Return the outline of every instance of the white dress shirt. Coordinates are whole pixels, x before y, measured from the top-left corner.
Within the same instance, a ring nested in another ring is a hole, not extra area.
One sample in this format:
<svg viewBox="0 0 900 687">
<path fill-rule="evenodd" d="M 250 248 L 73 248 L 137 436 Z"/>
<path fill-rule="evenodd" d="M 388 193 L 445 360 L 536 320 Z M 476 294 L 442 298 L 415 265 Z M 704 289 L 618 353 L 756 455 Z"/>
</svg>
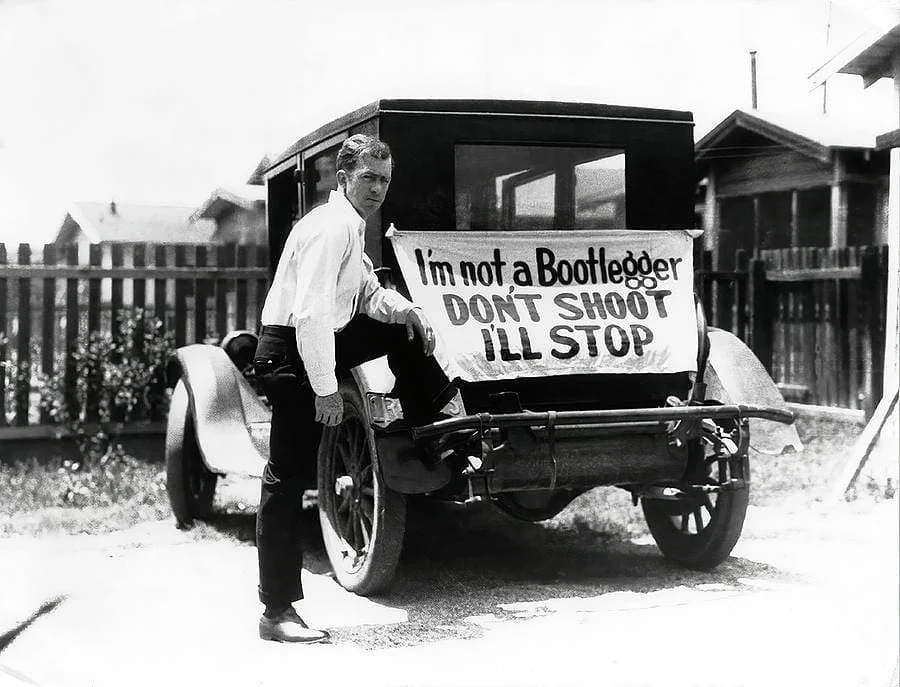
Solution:
<svg viewBox="0 0 900 687">
<path fill-rule="evenodd" d="M 327 203 L 314 209 L 296 223 L 288 236 L 261 314 L 261 324 L 266 325 L 291 325 L 295 326 L 298 351 L 307 373 L 313 390 L 320 397 L 337 392 L 334 332 L 339 331 L 358 313 L 363 313 L 376 320 L 388 323 L 404 323 L 413 304 L 399 293 L 381 287 L 373 270 L 373 264 L 364 251 L 365 223 L 341 191 L 332 191 Z"/>
</svg>

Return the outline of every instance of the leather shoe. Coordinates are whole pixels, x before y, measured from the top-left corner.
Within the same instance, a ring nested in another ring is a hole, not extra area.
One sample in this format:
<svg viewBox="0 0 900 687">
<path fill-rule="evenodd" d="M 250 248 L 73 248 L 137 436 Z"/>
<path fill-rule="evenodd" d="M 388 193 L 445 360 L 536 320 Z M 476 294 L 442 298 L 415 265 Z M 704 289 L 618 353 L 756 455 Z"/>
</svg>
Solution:
<svg viewBox="0 0 900 687">
<path fill-rule="evenodd" d="M 259 634 L 261 639 L 282 642 L 305 643 L 313 643 L 326 641 L 331 637 L 327 631 L 309 628 L 293 607 L 289 607 L 273 618 L 269 618 L 264 615 L 259 620 Z"/>
</svg>

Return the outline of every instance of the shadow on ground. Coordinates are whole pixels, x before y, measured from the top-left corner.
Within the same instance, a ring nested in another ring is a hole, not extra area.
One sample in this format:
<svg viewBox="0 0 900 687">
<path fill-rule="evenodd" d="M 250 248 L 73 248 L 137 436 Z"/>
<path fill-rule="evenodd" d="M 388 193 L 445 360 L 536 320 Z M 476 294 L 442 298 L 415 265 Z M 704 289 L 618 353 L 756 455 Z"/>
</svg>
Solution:
<svg viewBox="0 0 900 687">
<path fill-rule="evenodd" d="M 507 604 L 534 603 L 525 616 L 554 612 L 539 602 L 569 598 L 594 598 L 615 592 L 649 593 L 681 587 L 721 591 L 746 592 L 754 589 L 741 580 L 758 578 L 768 581 L 797 581 L 795 577 L 766 564 L 733 557 L 711 572 L 690 571 L 665 561 L 654 544 L 637 544 L 606 532 L 580 528 L 558 529 L 553 522 L 532 524 L 515 520 L 489 506 L 459 510 L 426 503 L 410 507 L 404 551 L 394 586 L 380 600 L 389 605 L 407 610 L 409 621 L 403 625 L 339 629 L 335 633 L 335 640 L 354 641 L 370 646 L 421 644 L 445 638 L 476 638 L 484 632 L 479 625 L 466 620 L 474 616 L 491 616 L 490 621 L 516 621 L 521 615 L 517 609 L 503 609 Z"/>
<path fill-rule="evenodd" d="M 488 505 L 460 509 L 430 502 L 410 502 L 403 556 L 392 588 L 372 600 L 407 611 L 408 623 L 337 628 L 331 630 L 335 642 L 351 642 L 369 648 L 423 644 L 444 639 L 477 638 L 483 634 L 482 626 L 467 620 L 475 616 L 490 616 L 493 622 L 515 622 L 521 614 L 501 607 L 522 602 L 536 604 L 527 615 L 553 612 L 540 602 L 577 597 L 592 599 L 616 592 L 647 593 L 682 588 L 747 593 L 757 590 L 745 581 L 798 582 L 797 577 L 768 565 L 733 556 L 710 572 L 688 570 L 665 561 L 654 544 L 636 544 L 617 534 L 580 527 L 560 527 L 556 522 L 532 524 L 515 520 Z M 314 574 L 328 574 L 331 568 L 322 545 L 317 510 L 304 511 L 304 567 Z M 216 514 L 204 525 L 225 536 L 254 544 L 254 512 Z"/>
</svg>

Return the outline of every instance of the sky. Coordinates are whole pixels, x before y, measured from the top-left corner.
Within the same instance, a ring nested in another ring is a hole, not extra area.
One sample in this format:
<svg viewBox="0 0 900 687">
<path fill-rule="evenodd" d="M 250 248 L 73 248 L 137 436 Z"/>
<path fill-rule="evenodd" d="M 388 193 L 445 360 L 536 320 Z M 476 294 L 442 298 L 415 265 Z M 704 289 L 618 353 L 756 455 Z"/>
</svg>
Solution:
<svg viewBox="0 0 900 687">
<path fill-rule="evenodd" d="M 504 98 L 563 100 L 658 107 L 693 111 L 698 139 L 736 108 L 750 108 L 750 50 L 757 50 L 759 110 L 814 117 L 822 110 L 822 91 L 810 92 L 806 78 L 831 54 L 884 17 L 886 0 L 507 0 L 290 2 L 277 0 L 0 0 L 0 243 L 51 241 L 72 201 L 104 201 L 199 206 L 216 187 L 244 183 L 263 154 L 279 153 L 304 134 L 347 111 L 381 98 Z M 828 113 L 884 131 L 897 127 L 897 97 L 888 79 L 864 90 L 858 77 L 839 75 L 828 83 Z"/>
</svg>

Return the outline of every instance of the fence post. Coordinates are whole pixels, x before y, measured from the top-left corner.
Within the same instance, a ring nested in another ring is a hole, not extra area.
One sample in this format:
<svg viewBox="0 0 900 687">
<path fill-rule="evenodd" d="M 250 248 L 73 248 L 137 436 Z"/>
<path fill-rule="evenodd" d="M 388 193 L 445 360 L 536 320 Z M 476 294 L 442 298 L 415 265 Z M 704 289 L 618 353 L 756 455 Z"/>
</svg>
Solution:
<svg viewBox="0 0 900 687">
<path fill-rule="evenodd" d="M 195 280 L 195 316 L 194 314 L 195 321 L 194 342 L 205 342 L 209 337 L 209 326 L 207 320 L 208 308 L 208 304 L 207 300 L 210 292 L 210 280 L 203 278 L 199 278 Z M 207 267 L 209 263 L 208 260 L 208 252 L 206 246 L 198 246 L 194 249 L 196 258 L 195 263 L 196 267 Z"/>
<path fill-rule="evenodd" d="M 31 280 L 27 278 L 20 278 L 18 288 L 18 325 L 17 348 L 17 365 L 15 387 L 15 401 L 16 425 L 25 427 L 28 423 L 31 369 L 31 319 L 32 315 L 31 292 Z M 31 263 L 31 249 L 29 244 L 20 243 L 18 250 L 18 264 L 27 265 Z"/>
<path fill-rule="evenodd" d="M 136 355 L 143 357 L 144 349 L 144 331 L 150 320 L 145 311 L 146 301 L 146 280 L 142 278 L 132 278 L 132 313 L 138 325 L 132 333 L 134 347 Z M 147 248 L 146 244 L 137 244 L 133 246 L 132 259 L 132 264 L 135 269 L 146 267 L 146 260 Z"/>
<path fill-rule="evenodd" d="M 765 368 L 771 375 L 772 355 L 772 320 L 775 314 L 772 310 L 772 300 L 769 287 L 766 280 L 766 266 L 764 260 L 756 258 L 750 261 L 749 284 L 752 305 L 750 326 L 752 350 Z"/>
<path fill-rule="evenodd" d="M 749 255 L 746 249 L 738 249 L 735 254 L 736 262 L 736 271 L 734 279 L 736 295 L 736 313 L 735 334 L 743 341 L 747 341 L 748 320 L 749 318 L 748 307 L 749 303 L 748 296 L 748 285 Z"/>
<path fill-rule="evenodd" d="M 704 250 L 700 256 L 700 263 L 698 275 L 699 281 L 697 286 L 708 325 L 712 325 L 717 324 L 712 321 L 712 278 L 710 274 L 712 270 L 712 251 Z"/>
<path fill-rule="evenodd" d="M 236 286 L 235 307 L 236 317 L 235 328 L 239 330 L 248 329 L 247 315 L 248 307 L 248 286 L 249 280 L 245 278 L 241 278 L 236 281 Z M 238 267 L 246 267 L 250 266 L 248 247 L 245 243 L 237 247 L 237 258 L 236 263 Z"/>
<path fill-rule="evenodd" d="M 259 331 L 261 314 L 269 286 L 268 279 L 256 279 L 256 295 L 255 300 L 256 310 L 253 323 L 253 331 Z M 269 252 L 266 246 L 260 245 L 256 245 L 256 267 L 268 267 L 270 263 L 269 260 Z"/>
<path fill-rule="evenodd" d="M 164 332 L 168 332 L 167 312 L 166 279 L 162 278 L 156 278 L 153 280 L 154 302 L 154 317 L 162 323 L 162 328 Z M 166 245 L 156 245 L 154 248 L 154 267 L 166 267 Z"/>
<path fill-rule="evenodd" d="M 215 328 L 217 338 L 221 341 L 228 332 L 228 295 L 230 284 L 225 271 L 220 271 L 215 283 Z M 227 244 L 216 247 L 216 264 L 219 269 L 231 267 L 234 265 L 235 248 L 234 244 Z"/>
<path fill-rule="evenodd" d="M 114 340 L 121 340 L 122 336 L 121 325 L 122 327 L 122 311 L 124 306 L 123 291 L 124 283 L 122 277 L 113 277 L 111 281 L 111 297 L 110 301 L 111 315 L 111 334 Z M 111 247 L 111 264 L 113 268 L 122 268 L 124 265 L 124 248 L 122 244 L 114 243 Z"/>
<path fill-rule="evenodd" d="M 869 418 L 880 400 L 883 392 L 884 344 L 884 321 L 886 289 L 886 279 L 880 268 L 878 251 L 872 247 L 865 247 L 860 258 L 860 291 L 863 303 L 863 328 L 869 340 L 872 364 L 871 389 L 865 409 L 867 419 Z"/>
<path fill-rule="evenodd" d="M 78 407 L 77 382 L 77 370 L 75 356 L 79 331 L 80 320 L 78 290 L 78 280 L 70 277 L 66 282 L 66 305 L 65 354 L 64 392 L 67 408 L 73 411 Z M 79 259 L 78 244 L 71 244 L 66 247 L 66 263 L 71 266 L 77 266 Z"/>
<path fill-rule="evenodd" d="M 7 335 L 7 310 L 8 294 L 7 279 L 0 276 L 0 367 L 0 402 L 0 427 L 7 426 L 6 411 L 6 387 L 8 358 Z M 0 267 L 7 264 L 6 244 L 0 243 Z"/>
<path fill-rule="evenodd" d="M 90 278 L 88 282 L 88 336 L 95 332 L 99 333 L 101 328 L 101 278 Z M 102 263 L 102 250 L 100 244 L 91 244 L 89 247 L 89 266 L 94 267 L 99 267 Z"/>
<path fill-rule="evenodd" d="M 175 346 L 180 347 L 186 345 L 188 281 L 185 277 L 178 277 L 175 281 L 175 321 L 174 326 Z M 175 248 L 175 267 L 183 267 L 187 266 L 187 246 L 178 244 Z"/>
<path fill-rule="evenodd" d="M 46 277 L 43 281 L 43 303 L 41 341 L 41 372 L 49 378 L 54 372 L 55 335 L 56 295 L 56 279 Z M 43 259 L 44 265 L 55 265 L 57 261 L 56 247 L 52 244 L 46 244 L 43 250 Z M 49 410 L 42 407 L 40 414 L 40 423 L 47 423 L 51 421 Z"/>
<path fill-rule="evenodd" d="M 89 346 L 92 334 L 100 334 L 101 326 L 101 278 L 89 278 L 88 283 L 87 341 Z M 86 393 L 86 405 L 85 416 L 88 421 L 96 421 L 99 417 L 99 389 L 93 384 L 89 384 Z M 100 244 L 90 244 L 89 249 L 89 266 L 98 267 L 102 265 L 102 248 Z"/>
</svg>

